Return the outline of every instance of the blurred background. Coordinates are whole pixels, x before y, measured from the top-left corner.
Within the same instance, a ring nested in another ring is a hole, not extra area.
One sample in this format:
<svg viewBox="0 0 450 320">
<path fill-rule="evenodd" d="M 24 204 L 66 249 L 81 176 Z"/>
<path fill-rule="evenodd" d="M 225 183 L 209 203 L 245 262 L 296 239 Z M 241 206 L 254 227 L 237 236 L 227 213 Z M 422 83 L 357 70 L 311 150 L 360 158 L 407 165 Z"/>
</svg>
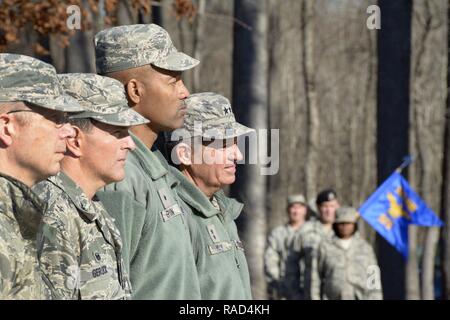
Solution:
<svg viewBox="0 0 450 320">
<path fill-rule="evenodd" d="M 230 98 L 238 121 L 258 129 L 280 129 L 279 142 L 260 140 L 260 148 L 269 154 L 279 149 L 278 174 L 265 176 L 260 174 L 261 164 L 239 166 L 237 182 L 227 191 L 246 204 L 238 225 L 249 263 L 254 298 L 266 299 L 266 288 L 263 269 L 263 254 L 268 231 L 286 221 L 286 197 L 293 193 L 303 193 L 312 204 L 318 191 L 332 186 L 336 191 L 342 204 L 359 207 L 385 178 L 410 154 L 416 159 L 403 173 L 412 186 L 445 223 L 443 228 L 409 227 L 409 257 L 408 262 L 364 222 L 360 221 L 359 231 L 375 248 L 380 265 L 385 299 L 450 299 L 450 243 L 448 226 L 450 215 L 450 138 L 448 96 L 449 0 L 160 0 L 104 0 L 40 1 L 0 0 L 0 51 L 32 55 L 54 65 L 58 72 L 95 72 L 93 37 L 99 31 L 110 26 L 140 23 L 157 23 L 168 31 L 176 47 L 201 61 L 199 66 L 183 75 L 190 92 L 214 91 Z M 77 4 L 81 17 L 81 30 L 69 30 L 67 8 Z M 369 21 L 374 17 L 366 9 L 371 5 L 378 5 L 380 9 L 381 29 L 369 28 Z"/>
</svg>

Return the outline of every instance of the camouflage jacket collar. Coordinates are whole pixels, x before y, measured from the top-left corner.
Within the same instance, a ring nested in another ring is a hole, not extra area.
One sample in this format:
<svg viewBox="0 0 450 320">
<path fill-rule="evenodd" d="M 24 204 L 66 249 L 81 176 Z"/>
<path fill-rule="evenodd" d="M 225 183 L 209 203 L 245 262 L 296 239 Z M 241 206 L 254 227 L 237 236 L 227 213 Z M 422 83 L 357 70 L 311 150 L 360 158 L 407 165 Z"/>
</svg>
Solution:
<svg viewBox="0 0 450 320">
<path fill-rule="evenodd" d="M 175 168 L 170 168 L 172 175 L 180 182 L 176 190 L 182 200 L 192 207 L 202 215 L 208 218 L 220 213 L 202 191 L 184 176 L 180 171 Z M 231 198 L 226 197 L 223 191 L 221 190 L 213 194 L 222 210 L 225 219 L 236 219 L 239 215 L 242 209 L 243 205 L 235 200 Z"/>
<path fill-rule="evenodd" d="M 130 135 L 136 145 L 136 149 L 131 152 L 131 154 L 137 157 L 141 165 L 149 174 L 153 180 L 159 179 L 168 173 L 169 166 L 165 160 L 161 161 L 163 157 L 161 153 L 157 150 L 153 151 L 148 149 L 146 145 L 136 136 L 130 132 Z"/>
<path fill-rule="evenodd" d="M 326 229 L 320 220 L 317 220 L 313 222 L 315 224 L 315 228 L 317 232 L 321 234 L 329 237 L 330 239 L 334 234 L 334 232 L 332 228 L 330 229 Z"/>
<path fill-rule="evenodd" d="M 288 234 L 292 234 L 300 232 L 300 230 L 303 228 L 301 227 L 297 229 L 294 229 L 289 223 L 288 221 L 285 225 L 285 228 Z"/>
<path fill-rule="evenodd" d="M 49 178 L 48 180 L 66 193 L 76 207 L 78 211 L 85 215 L 88 220 L 93 221 L 98 218 L 99 206 L 95 202 L 95 196 L 92 202 L 83 191 L 68 175 L 61 171 L 55 176 Z"/>
<path fill-rule="evenodd" d="M 26 185 L 13 177 L 0 173 L 0 211 L 16 221 L 18 223 L 22 236 L 27 239 L 35 239 L 42 215 L 46 208 L 46 204 Z"/>
<path fill-rule="evenodd" d="M 351 242 L 350 245 L 348 249 L 343 248 L 339 241 L 341 239 L 339 238 L 338 238 L 336 234 L 333 234 L 332 238 L 331 236 L 331 241 L 334 245 L 335 246 L 342 250 L 349 250 L 357 244 L 357 243 L 361 238 L 360 233 L 357 231 L 356 231 L 351 238 Z"/>
</svg>

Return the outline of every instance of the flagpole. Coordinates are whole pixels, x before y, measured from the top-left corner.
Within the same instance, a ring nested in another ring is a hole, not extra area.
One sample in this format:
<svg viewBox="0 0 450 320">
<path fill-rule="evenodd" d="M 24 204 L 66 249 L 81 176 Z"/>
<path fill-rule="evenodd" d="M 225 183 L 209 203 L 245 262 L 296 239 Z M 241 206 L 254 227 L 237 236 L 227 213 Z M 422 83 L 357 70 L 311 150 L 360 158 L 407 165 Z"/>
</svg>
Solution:
<svg viewBox="0 0 450 320">
<path fill-rule="evenodd" d="M 412 156 L 409 155 L 405 157 L 404 156 L 403 161 L 399 167 L 395 170 L 396 172 L 401 173 L 403 169 L 410 165 L 410 164 L 416 159 Z"/>
</svg>

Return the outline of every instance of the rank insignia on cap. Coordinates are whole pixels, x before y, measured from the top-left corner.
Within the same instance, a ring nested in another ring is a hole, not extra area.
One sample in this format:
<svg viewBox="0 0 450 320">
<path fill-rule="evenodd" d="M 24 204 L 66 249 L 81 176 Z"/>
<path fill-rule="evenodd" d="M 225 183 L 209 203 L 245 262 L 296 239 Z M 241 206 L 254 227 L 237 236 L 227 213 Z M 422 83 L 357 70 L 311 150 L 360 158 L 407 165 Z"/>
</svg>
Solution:
<svg viewBox="0 0 450 320">
<path fill-rule="evenodd" d="M 227 105 L 228 106 L 224 106 L 224 113 L 227 114 L 232 113 L 232 111 L 231 107 Z"/>
</svg>

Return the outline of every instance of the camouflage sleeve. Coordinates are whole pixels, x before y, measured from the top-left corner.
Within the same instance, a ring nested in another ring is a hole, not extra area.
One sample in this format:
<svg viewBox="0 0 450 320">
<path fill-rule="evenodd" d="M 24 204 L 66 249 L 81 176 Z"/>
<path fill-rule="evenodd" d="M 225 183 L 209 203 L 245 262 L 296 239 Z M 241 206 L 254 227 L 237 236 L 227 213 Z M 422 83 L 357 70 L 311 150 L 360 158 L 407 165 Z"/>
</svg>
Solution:
<svg viewBox="0 0 450 320">
<path fill-rule="evenodd" d="M 79 261 L 79 253 L 76 249 L 79 242 L 78 237 L 78 233 L 68 216 L 71 209 L 66 206 L 60 204 L 65 202 L 56 201 L 49 206 L 43 217 L 42 223 L 38 235 L 38 254 L 42 270 L 49 280 L 56 294 L 63 299 L 78 299 L 80 275 Z"/>
<path fill-rule="evenodd" d="M 279 267 L 281 258 L 279 252 L 279 247 L 275 232 L 272 231 L 267 240 L 265 253 L 264 256 L 264 264 L 266 280 L 269 285 L 276 285 L 280 277 L 280 271 Z"/>
<path fill-rule="evenodd" d="M 8 294 L 13 286 L 12 267 L 16 264 L 14 260 L 15 260 L 15 255 L 9 253 L 8 244 L 3 237 L 4 233 L 0 224 L 0 300 L 8 299 Z"/>
<path fill-rule="evenodd" d="M 368 249 L 368 276 L 367 283 L 368 289 L 367 300 L 382 300 L 383 298 L 380 271 L 375 254 L 371 246 L 369 244 L 367 245 Z"/>
<path fill-rule="evenodd" d="M 323 268 L 326 252 L 324 244 L 320 244 L 317 250 L 315 250 L 311 253 L 310 262 L 308 266 L 306 274 L 305 287 L 305 297 L 309 300 L 321 300 L 321 296 L 322 278 Z"/>
</svg>

